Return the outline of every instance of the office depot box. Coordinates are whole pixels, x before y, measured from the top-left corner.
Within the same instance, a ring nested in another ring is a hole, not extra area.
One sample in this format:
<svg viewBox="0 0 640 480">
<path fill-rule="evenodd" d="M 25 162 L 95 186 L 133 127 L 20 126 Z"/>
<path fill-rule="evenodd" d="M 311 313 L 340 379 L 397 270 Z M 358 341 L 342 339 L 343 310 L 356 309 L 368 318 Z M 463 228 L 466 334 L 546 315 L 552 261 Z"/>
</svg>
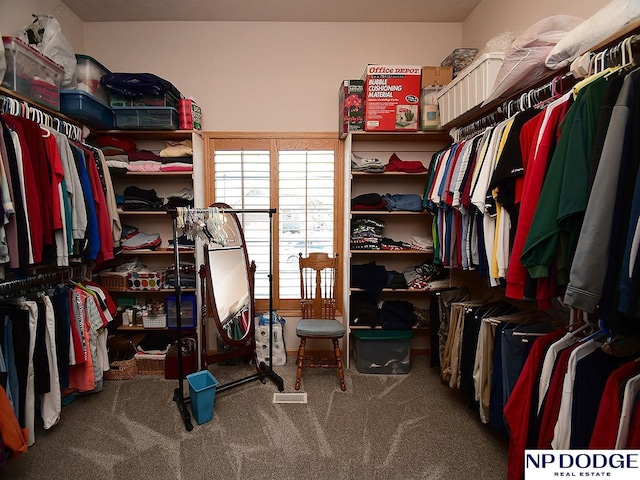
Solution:
<svg viewBox="0 0 640 480">
<path fill-rule="evenodd" d="M 422 69 L 421 85 L 422 89 L 429 86 L 444 86 L 451 82 L 453 78 L 453 66 L 424 66 Z"/>
<path fill-rule="evenodd" d="M 368 65 L 364 73 L 365 81 L 365 131 L 418 131 L 418 125 L 422 67 L 413 65 Z"/>
<path fill-rule="evenodd" d="M 7 68 L 2 82 L 2 86 L 18 93 L 40 104 L 57 111 L 60 109 L 60 92 L 62 79 L 64 75 L 63 67 L 18 38 L 10 37 L 2 37 Z"/>
<path fill-rule="evenodd" d="M 364 80 L 343 80 L 339 92 L 339 138 L 343 139 L 351 132 L 364 130 L 365 112 Z"/>
</svg>

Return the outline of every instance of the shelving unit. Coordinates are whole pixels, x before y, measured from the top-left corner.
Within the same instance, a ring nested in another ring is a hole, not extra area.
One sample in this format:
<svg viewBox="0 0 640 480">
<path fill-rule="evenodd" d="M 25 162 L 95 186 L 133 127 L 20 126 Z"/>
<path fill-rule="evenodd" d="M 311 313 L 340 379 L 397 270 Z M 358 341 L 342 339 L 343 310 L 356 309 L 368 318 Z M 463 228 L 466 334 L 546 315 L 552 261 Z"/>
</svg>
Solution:
<svg viewBox="0 0 640 480">
<path fill-rule="evenodd" d="M 204 198 L 203 175 L 204 143 L 202 137 L 190 130 L 161 131 L 141 130 L 111 130 L 107 131 L 94 132 L 93 136 L 102 135 L 133 138 L 139 150 L 160 151 L 165 145 L 165 141 L 171 140 L 176 141 L 191 140 L 193 149 L 193 172 L 128 172 L 122 173 L 112 172 L 111 176 L 115 193 L 121 194 L 129 184 L 144 189 L 154 189 L 159 197 L 165 199 L 173 193 L 177 193 L 184 188 L 193 189 L 194 206 L 203 206 Z M 162 243 L 157 249 L 121 250 L 112 262 L 114 266 L 132 261 L 135 257 L 151 269 L 164 269 L 175 264 L 174 248 L 168 242 L 173 239 L 172 216 L 165 210 L 131 211 L 119 209 L 121 224 L 136 226 L 140 232 L 150 234 L 159 232 Z M 137 290 L 133 289 L 110 291 L 116 299 L 124 296 L 135 299 L 137 304 L 143 304 L 149 301 L 165 301 L 171 295 L 175 294 L 176 289 L 172 287 L 155 290 Z M 180 248 L 180 262 L 194 263 L 196 273 L 202 261 L 201 255 L 196 248 Z M 146 328 L 141 325 L 127 326 L 123 325 L 118 328 L 119 332 L 159 331 L 176 332 L 171 328 Z M 181 293 L 196 294 L 198 312 L 202 301 L 197 294 L 200 276 L 196 275 L 196 288 L 181 288 Z M 199 325 L 194 328 L 183 328 L 184 334 L 197 338 L 199 352 L 200 348 Z"/>
<path fill-rule="evenodd" d="M 384 236 L 397 241 L 409 242 L 412 235 L 430 236 L 432 220 L 430 212 L 351 210 L 351 199 L 364 193 L 395 194 L 416 194 L 423 195 L 428 176 L 428 172 L 420 173 L 388 172 L 379 173 L 351 172 L 350 166 L 351 152 L 361 157 L 375 157 L 386 163 L 393 153 L 405 161 L 421 161 L 427 168 L 434 153 L 451 142 L 449 135 L 443 131 L 423 132 L 353 132 L 345 140 L 345 194 L 344 229 L 345 233 L 344 256 L 342 269 L 344 273 L 343 292 L 344 303 L 343 320 L 348 333 L 345 337 L 346 344 L 342 350 L 348 353 L 346 367 L 350 367 L 352 331 L 371 327 L 350 325 L 349 313 L 351 293 L 364 291 L 351 286 L 351 267 L 374 261 L 388 270 L 401 271 L 408 267 L 433 260 L 433 250 L 351 250 L 350 245 L 352 220 L 358 218 L 375 218 L 385 223 Z M 428 308 L 429 294 L 423 290 L 384 288 L 380 300 L 408 300 L 419 308 Z M 422 351 L 428 348 L 428 329 L 414 327 L 413 350 Z"/>
</svg>

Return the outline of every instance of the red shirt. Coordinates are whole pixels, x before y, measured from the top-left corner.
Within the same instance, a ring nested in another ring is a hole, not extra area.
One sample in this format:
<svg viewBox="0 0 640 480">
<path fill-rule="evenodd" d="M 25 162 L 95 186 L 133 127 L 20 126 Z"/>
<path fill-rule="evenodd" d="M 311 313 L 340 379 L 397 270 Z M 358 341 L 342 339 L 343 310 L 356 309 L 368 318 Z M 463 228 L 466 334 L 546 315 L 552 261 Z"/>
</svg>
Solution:
<svg viewBox="0 0 640 480">
<path fill-rule="evenodd" d="M 616 444 L 618 427 L 621 413 L 622 403 L 622 397 L 619 392 L 620 387 L 629 379 L 640 372 L 640 362 L 631 361 L 623 365 L 614 371 L 609 377 L 607 381 L 602 395 L 594 428 L 589 445 L 589 449 L 614 449 Z M 640 440 L 640 432 L 630 429 L 631 437 L 632 441 Z M 632 420 L 631 426 L 637 425 L 638 416 L 637 409 Z"/>
<path fill-rule="evenodd" d="M 558 127 L 569 106 L 568 101 L 552 109 L 538 145 L 536 141 L 542 120 L 539 114 L 523 126 L 520 138 L 523 145 L 530 145 L 529 153 L 523 151 L 523 164 L 525 172 L 522 188 L 522 196 L 516 232 L 507 274 L 507 284 L 505 296 L 521 300 L 524 296 L 524 292 L 527 275 L 527 270 L 522 264 L 520 260 L 535 212 L 549 161 L 559 135 Z M 540 278 L 537 286 L 542 291 L 548 290 L 548 286 L 540 285 Z"/>
</svg>

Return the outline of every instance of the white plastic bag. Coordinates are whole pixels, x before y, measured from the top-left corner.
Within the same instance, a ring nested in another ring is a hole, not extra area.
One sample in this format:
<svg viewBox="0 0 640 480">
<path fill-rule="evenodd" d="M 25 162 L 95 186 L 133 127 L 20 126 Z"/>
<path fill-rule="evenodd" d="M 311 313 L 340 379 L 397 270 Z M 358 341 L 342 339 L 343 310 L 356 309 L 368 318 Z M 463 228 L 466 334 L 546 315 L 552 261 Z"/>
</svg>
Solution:
<svg viewBox="0 0 640 480">
<path fill-rule="evenodd" d="M 74 80 L 77 64 L 75 53 L 71 45 L 62 32 L 59 22 L 52 16 L 40 14 L 34 15 L 34 20 L 31 24 L 26 26 L 20 31 L 19 38 L 33 46 L 42 53 L 57 63 L 63 66 L 64 70 L 64 77 L 62 81 L 62 88 L 69 87 L 75 83 Z"/>
<path fill-rule="evenodd" d="M 550 50 L 571 30 L 582 23 L 583 19 L 567 15 L 556 15 L 540 20 L 520 34 L 507 52 L 494 84 L 494 89 L 485 101 L 485 105 L 503 96 L 508 96 L 518 90 L 524 89 L 546 77 L 549 73 L 549 69 L 545 65 L 545 60 Z"/>
</svg>

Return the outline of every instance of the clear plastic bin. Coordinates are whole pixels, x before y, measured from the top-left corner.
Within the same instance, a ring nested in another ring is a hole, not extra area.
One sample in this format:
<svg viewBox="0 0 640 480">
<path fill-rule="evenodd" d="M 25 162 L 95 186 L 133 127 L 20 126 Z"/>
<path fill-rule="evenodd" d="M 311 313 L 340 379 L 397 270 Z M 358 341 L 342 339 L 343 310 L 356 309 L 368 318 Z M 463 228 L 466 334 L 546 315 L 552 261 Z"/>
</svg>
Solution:
<svg viewBox="0 0 640 480">
<path fill-rule="evenodd" d="M 178 130 L 179 121 L 178 110 L 170 107 L 114 107 L 113 110 L 115 116 L 116 128 L 124 129 Z"/>
<path fill-rule="evenodd" d="M 63 67 L 41 53 L 18 38 L 10 37 L 2 37 L 5 50 L 7 69 L 2 83 L 3 87 L 14 91 L 42 105 L 57 111 L 60 111 L 60 92 L 64 71 Z"/>
<path fill-rule="evenodd" d="M 109 94 L 107 89 L 100 81 L 102 76 L 111 73 L 106 67 L 92 57 L 85 55 L 76 54 L 77 65 L 76 72 L 76 84 L 74 88 L 85 92 L 95 97 L 105 104 L 109 106 Z"/>
</svg>

